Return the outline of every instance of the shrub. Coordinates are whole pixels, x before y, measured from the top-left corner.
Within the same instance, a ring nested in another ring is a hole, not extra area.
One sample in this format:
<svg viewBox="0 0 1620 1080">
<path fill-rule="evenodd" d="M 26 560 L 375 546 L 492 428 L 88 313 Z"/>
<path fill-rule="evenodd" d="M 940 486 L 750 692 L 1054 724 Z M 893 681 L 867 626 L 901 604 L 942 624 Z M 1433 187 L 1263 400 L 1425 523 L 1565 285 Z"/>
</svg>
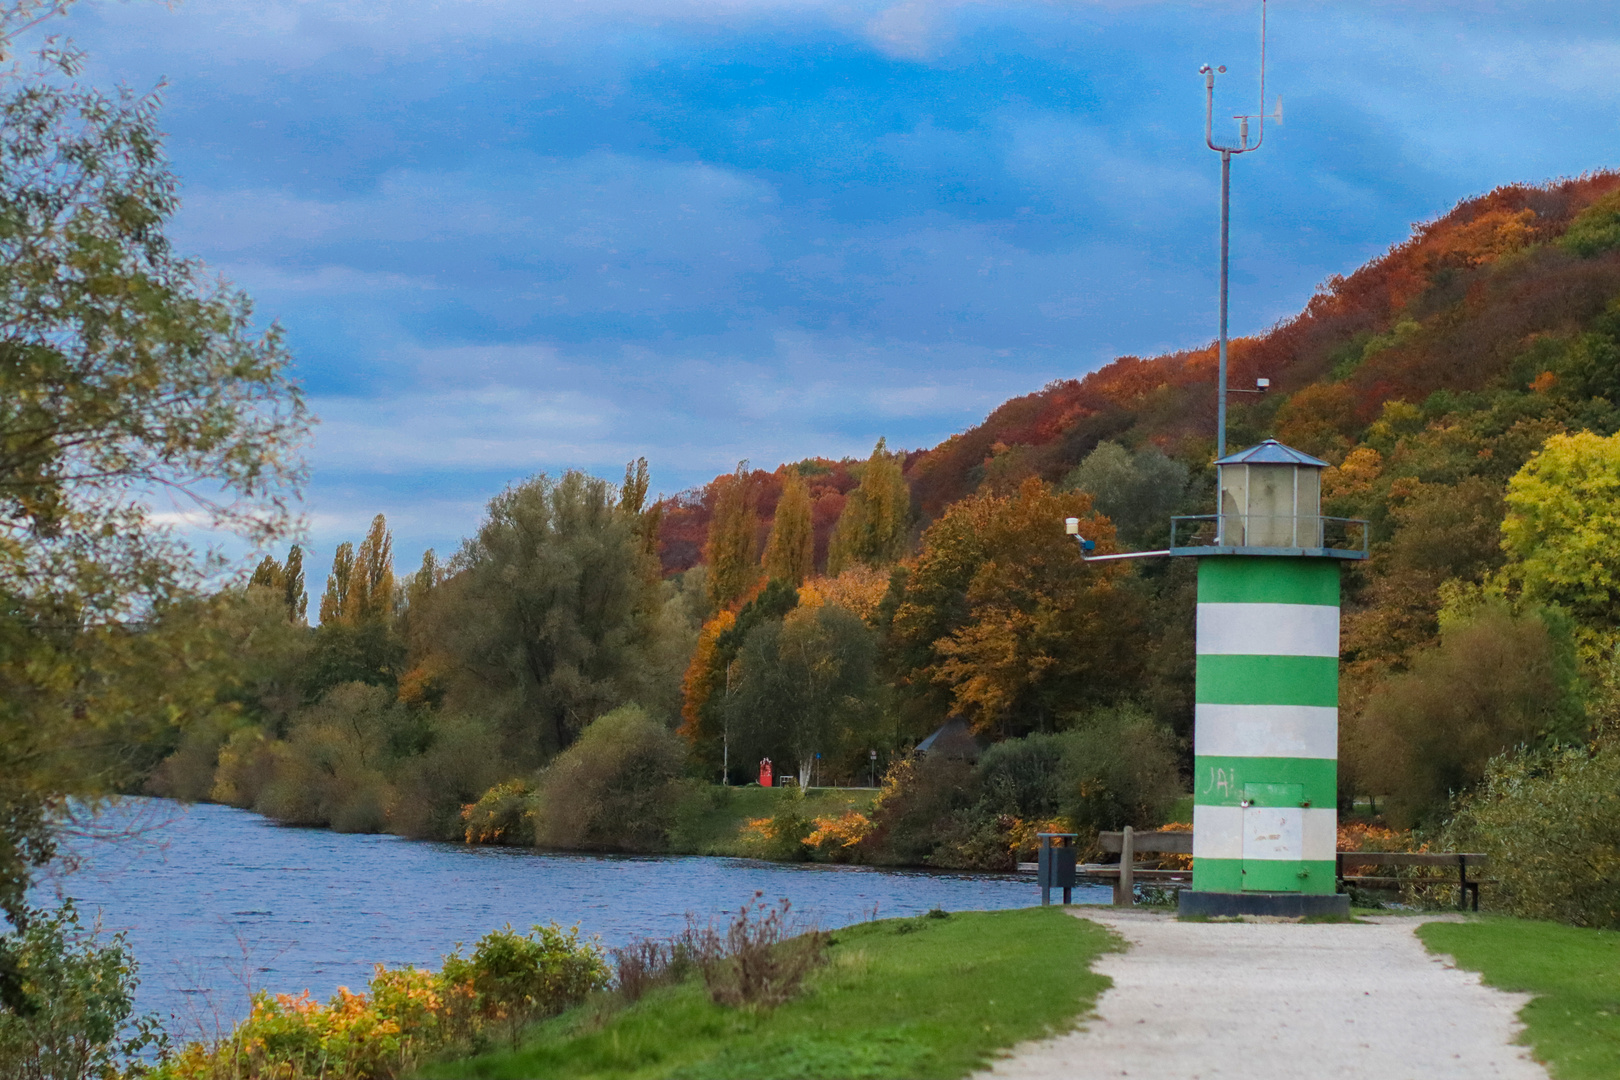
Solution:
<svg viewBox="0 0 1620 1080">
<path fill-rule="evenodd" d="M 515 1040 L 525 1024 L 565 1010 L 607 983 L 607 968 L 595 944 L 578 942 L 577 931 L 563 931 L 553 924 L 523 935 L 506 928 L 481 938 L 470 957 L 452 954 L 439 972 L 378 967 L 365 995 L 342 988 L 323 1006 L 305 993 L 293 995 L 254 994 L 249 1017 L 217 1043 L 190 1043 L 156 1067 L 152 1080 L 220 1080 L 223 1076 L 271 1080 L 387 1080 L 411 1072 L 422 1060 L 449 1047 L 476 1048 L 491 1026 Z"/>
<path fill-rule="evenodd" d="M 458 951 L 445 959 L 443 974 L 447 982 L 472 988 L 475 1010 L 486 1020 L 505 1026 L 514 1044 L 523 1026 L 539 1018 L 556 1014 L 584 999 L 591 991 L 602 988 L 608 983 L 608 969 L 599 948 L 578 942 L 578 927 L 565 931 L 554 924 L 533 927 L 529 934 L 518 934 L 509 927 L 485 935 L 477 943 L 471 956 L 464 959 Z"/>
<path fill-rule="evenodd" d="M 447 710 L 434 711 L 431 740 L 423 751 L 404 760 L 396 768 L 392 779 L 395 797 L 390 816 L 389 830 L 404 836 L 448 840 L 463 838 L 466 826 L 461 814 L 466 804 L 476 802 L 498 780 L 503 762 L 498 733 L 493 722 Z"/>
<path fill-rule="evenodd" d="M 1130 825 L 1141 828 L 1159 824 L 1181 790 L 1175 740 L 1169 730 L 1135 707 L 1119 707 L 1070 718 L 1078 726 L 1056 735 L 1038 734 L 999 743 L 986 750 L 977 766 L 933 753 L 909 758 L 892 768 L 873 806 L 869 825 L 854 848 L 873 861 L 918 864 L 959 869 L 1011 870 L 1021 856 L 1033 852 L 1037 831 L 1093 832 Z"/>
<path fill-rule="evenodd" d="M 537 782 L 535 836 L 540 845 L 579 850 L 660 851 L 666 849 L 687 761 L 686 745 L 664 726 L 651 719 L 639 706 L 629 705 L 611 711 L 587 726 L 577 741 L 542 772 Z"/>
<path fill-rule="evenodd" d="M 87 1080 L 116 1075 L 119 1064 L 150 1048 L 166 1047 L 156 1016 L 134 1017 L 134 993 L 138 984 L 137 965 L 122 933 L 103 939 L 93 931 L 84 931 L 71 900 L 55 911 L 31 910 L 23 929 L 0 937 L 0 1056 L 0 1075 L 19 1080 Z"/>
<path fill-rule="evenodd" d="M 775 907 L 763 903 L 763 893 L 756 891 L 752 900 L 744 904 L 723 934 L 711 923 L 703 927 L 689 926 L 686 938 L 713 1001 L 722 1005 L 772 1008 L 796 997 L 808 972 L 825 962 L 828 935 L 814 928 L 795 927 L 790 919 L 791 903 L 785 897 Z"/>
<path fill-rule="evenodd" d="M 1078 726 L 1060 736 L 1063 748 L 1064 798 L 1059 810 L 1082 830 L 1113 830 L 1128 825 L 1139 828 L 1159 825 L 1182 790 L 1174 736 L 1144 712 L 1128 705 L 1092 713 Z"/>
<path fill-rule="evenodd" d="M 1439 833 L 1438 844 L 1448 850 L 1479 851 L 1491 856 L 1490 873 L 1500 884 L 1482 891 L 1481 904 L 1527 918 L 1550 919 L 1587 927 L 1620 928 L 1620 745 L 1612 735 L 1592 750 L 1515 751 L 1493 759 L 1477 789 L 1459 801 L 1455 814 Z"/>
<path fill-rule="evenodd" d="M 683 935 L 670 941 L 640 939 L 621 949 L 612 950 L 609 954 L 615 969 L 614 986 L 627 1001 L 636 1002 L 649 990 L 657 986 L 678 983 L 687 976 L 693 965 L 692 946 Z"/>
<path fill-rule="evenodd" d="M 495 784 L 477 802 L 464 807 L 461 815 L 465 825 L 463 841 L 470 844 L 532 845 L 534 841 L 534 793 L 530 784 L 520 778 Z"/>
<path fill-rule="evenodd" d="M 1387 798 L 1386 812 L 1392 822 L 1403 827 L 1443 811 L 1452 796 L 1468 790 L 1481 778 L 1491 758 L 1520 743 L 1556 741 L 1574 735 L 1581 711 L 1571 646 L 1555 637 L 1537 614 L 1516 615 L 1502 603 L 1485 603 L 1471 614 L 1443 622 L 1439 646 L 1418 656 L 1409 672 L 1391 677 L 1372 693 L 1363 711 L 1351 744 L 1360 781 Z"/>
<path fill-rule="evenodd" d="M 936 754 L 906 757 L 889 769 L 871 809 L 872 829 L 857 847 L 874 862 L 913 865 L 932 865 L 957 812 L 972 806 L 976 798 L 973 765 L 963 760 Z"/>
</svg>

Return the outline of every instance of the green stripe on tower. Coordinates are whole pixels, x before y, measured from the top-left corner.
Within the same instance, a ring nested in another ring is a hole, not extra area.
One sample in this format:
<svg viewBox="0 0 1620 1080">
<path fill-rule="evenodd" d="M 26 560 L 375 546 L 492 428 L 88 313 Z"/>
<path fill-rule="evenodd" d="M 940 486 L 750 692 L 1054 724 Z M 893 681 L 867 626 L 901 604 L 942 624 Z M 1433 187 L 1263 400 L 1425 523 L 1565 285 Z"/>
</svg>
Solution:
<svg viewBox="0 0 1620 1080">
<path fill-rule="evenodd" d="M 1233 556 L 1202 558 L 1199 563 L 1198 600 L 1202 603 L 1283 603 L 1340 606 L 1339 568 L 1335 559 L 1297 557 Z"/>
<path fill-rule="evenodd" d="M 1334 710 L 1338 703 L 1338 657 L 1329 655 L 1272 655 L 1271 651 L 1324 652 L 1333 647 L 1340 592 L 1340 566 L 1335 559 L 1302 557 L 1217 556 L 1200 559 L 1198 595 L 1202 646 L 1197 657 L 1195 699 L 1198 705 L 1241 706 L 1295 706 Z M 1264 891 L 1331 893 L 1335 888 L 1333 863 L 1322 859 L 1332 845 L 1337 769 L 1336 758 L 1298 757 L 1297 741 L 1279 741 L 1273 754 L 1268 742 L 1247 739 L 1243 756 L 1205 754 L 1195 745 L 1194 804 L 1231 809 L 1201 811 L 1197 849 L 1223 857 L 1194 856 L 1194 890 L 1215 892 Z M 1334 609 L 1329 623 L 1284 609 L 1261 613 L 1242 610 L 1248 604 L 1293 605 Z M 1295 856 L 1288 854 L 1305 841 L 1291 834 L 1293 816 L 1276 812 L 1291 807 L 1310 816 L 1311 839 Z M 1268 650 L 1266 655 L 1208 651 L 1250 645 Z M 1314 645 L 1295 639 L 1310 628 Z M 1243 723 L 1242 714 L 1231 714 L 1231 723 Z"/>
<path fill-rule="evenodd" d="M 1195 680 L 1195 702 L 1205 704 L 1295 705 L 1325 707 L 1336 707 L 1338 703 L 1338 657 L 1223 655 L 1206 655 L 1197 656 Z"/>
</svg>

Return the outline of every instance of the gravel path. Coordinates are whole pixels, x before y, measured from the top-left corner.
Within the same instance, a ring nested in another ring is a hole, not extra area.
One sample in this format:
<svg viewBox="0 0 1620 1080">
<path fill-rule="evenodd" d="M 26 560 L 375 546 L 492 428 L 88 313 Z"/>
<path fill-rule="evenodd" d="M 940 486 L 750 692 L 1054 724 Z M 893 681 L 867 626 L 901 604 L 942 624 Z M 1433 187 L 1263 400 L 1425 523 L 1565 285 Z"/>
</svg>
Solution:
<svg viewBox="0 0 1620 1080">
<path fill-rule="evenodd" d="M 1145 1080 L 1325 1080 L 1329 1078 L 1393 1080 L 1547 1080 L 1547 1072 L 1513 1042 L 1521 1027 L 1515 1015 L 1529 996 L 1498 991 L 1428 952 L 1412 932 L 1421 920 L 1398 917 L 1372 918 L 1357 924 L 1305 924 L 1281 922 L 1183 923 L 1156 913 L 1089 909 L 1075 914 L 1109 926 L 1131 943 L 1128 951 L 1102 957 L 1094 968 L 1115 981 L 1099 1002 L 1098 1015 L 1070 1034 L 1020 1047 L 980 1078 L 1044 1080 L 1141 1077 Z"/>
</svg>

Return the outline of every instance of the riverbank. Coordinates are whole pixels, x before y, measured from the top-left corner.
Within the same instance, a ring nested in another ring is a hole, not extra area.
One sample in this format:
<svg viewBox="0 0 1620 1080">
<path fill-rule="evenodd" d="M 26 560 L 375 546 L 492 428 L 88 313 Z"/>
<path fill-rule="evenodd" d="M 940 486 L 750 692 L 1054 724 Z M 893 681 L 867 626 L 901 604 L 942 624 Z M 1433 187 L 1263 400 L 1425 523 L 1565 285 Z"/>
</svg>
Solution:
<svg viewBox="0 0 1620 1080">
<path fill-rule="evenodd" d="M 521 1048 L 428 1067 L 419 1075 L 436 1080 L 528 1078 L 643 1080 L 698 1075 L 706 1080 L 791 1078 L 926 1080 L 965 1077 L 1017 1043 L 1066 1030 L 1092 1007 L 1109 982 L 1090 970 L 1094 959 L 1118 946 L 1115 937 L 1098 925 L 1069 917 L 1056 907 L 1012 911 L 954 913 L 862 923 L 835 932 L 826 966 L 811 975 L 801 996 L 771 1011 L 716 1005 L 697 978 L 652 992 L 634 1005 L 594 1002 L 532 1029 Z"/>
<path fill-rule="evenodd" d="M 910 916 L 938 906 L 951 911 L 1011 909 L 1037 903 L 1038 891 L 1030 878 L 730 858 L 551 853 L 525 848 L 414 841 L 392 836 L 282 826 L 258 814 L 223 806 L 134 799 L 103 812 L 97 830 L 130 839 L 117 843 L 73 842 L 78 869 L 47 877 L 33 902 L 54 907 L 58 893 L 73 897 L 83 913 L 127 934 L 142 966 L 137 1008 L 156 1012 L 179 1038 L 247 1015 L 246 981 L 254 989 L 329 997 L 339 986 L 365 986 L 374 965 L 436 967 L 452 949 L 506 923 L 520 928 L 556 920 L 616 948 L 641 937 L 664 938 L 683 929 L 688 912 L 702 920 L 725 915 L 760 890 L 769 898 L 792 897 L 796 910 L 829 930 L 870 917 Z M 1105 888 L 1084 895 L 1105 900 Z"/>
<path fill-rule="evenodd" d="M 677 809 L 675 824 L 669 838 L 669 854 L 758 858 L 786 861 L 809 859 L 813 850 L 802 841 L 814 831 L 817 822 L 838 822 L 853 814 L 869 814 L 878 788 L 812 788 L 741 786 L 709 785 L 688 790 Z"/>
</svg>

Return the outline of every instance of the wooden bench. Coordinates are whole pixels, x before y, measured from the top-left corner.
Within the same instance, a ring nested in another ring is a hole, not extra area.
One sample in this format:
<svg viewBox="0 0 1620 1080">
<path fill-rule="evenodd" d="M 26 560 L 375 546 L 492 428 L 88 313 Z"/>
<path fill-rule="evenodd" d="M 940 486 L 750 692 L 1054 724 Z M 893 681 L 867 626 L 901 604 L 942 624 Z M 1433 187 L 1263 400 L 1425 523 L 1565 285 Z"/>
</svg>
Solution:
<svg viewBox="0 0 1620 1080">
<path fill-rule="evenodd" d="M 1469 868 L 1484 868 L 1488 863 L 1488 856 L 1477 853 L 1412 853 L 1344 852 L 1337 852 L 1337 879 L 1341 889 L 1350 885 L 1395 886 L 1418 884 L 1439 884 L 1458 887 L 1458 909 L 1478 911 L 1480 884 L 1495 884 L 1490 879 L 1469 878 Z M 1394 867 L 1415 866 L 1455 869 L 1457 878 L 1408 878 L 1347 873 L 1347 867 Z"/>
<path fill-rule="evenodd" d="M 1192 870 L 1183 868 L 1165 868 L 1137 863 L 1136 855 L 1192 855 L 1192 831 L 1135 832 L 1130 826 L 1119 832 L 1103 832 L 1099 834 L 1099 846 L 1104 852 L 1119 855 L 1118 863 L 1084 864 L 1078 868 L 1079 875 L 1086 880 L 1112 885 L 1114 906 L 1127 907 L 1134 905 L 1134 886 L 1138 882 L 1183 886 L 1191 883 Z M 1160 860 L 1149 860 L 1155 864 Z"/>
</svg>

